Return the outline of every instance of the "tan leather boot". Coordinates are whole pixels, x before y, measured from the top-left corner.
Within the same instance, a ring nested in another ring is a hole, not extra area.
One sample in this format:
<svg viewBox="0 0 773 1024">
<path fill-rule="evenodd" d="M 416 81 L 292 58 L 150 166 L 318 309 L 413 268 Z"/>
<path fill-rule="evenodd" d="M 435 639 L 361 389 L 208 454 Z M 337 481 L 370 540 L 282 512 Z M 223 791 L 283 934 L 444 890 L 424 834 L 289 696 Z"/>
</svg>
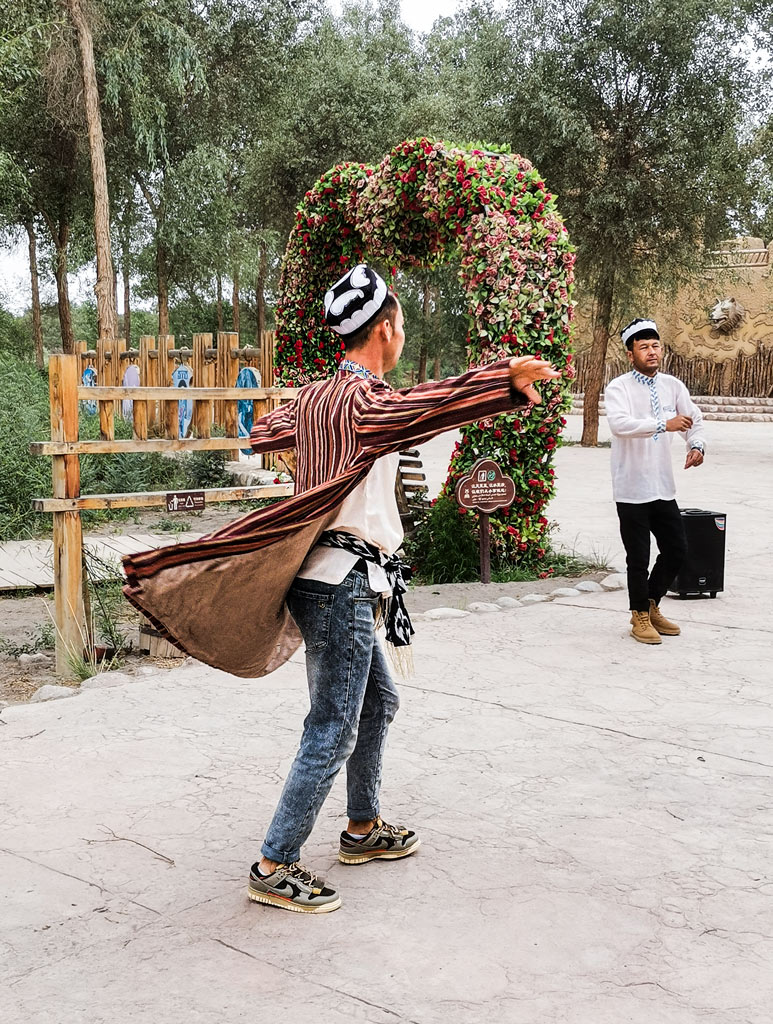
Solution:
<svg viewBox="0 0 773 1024">
<path fill-rule="evenodd" d="M 679 635 L 681 631 L 679 626 L 666 618 L 661 612 L 658 605 L 650 598 L 649 620 L 651 624 L 659 634 L 671 636 Z"/>
<path fill-rule="evenodd" d="M 662 643 L 661 637 L 650 621 L 650 614 L 646 611 L 638 611 L 632 610 L 631 615 L 631 621 L 632 627 L 631 634 L 638 642 L 649 644 L 658 644 Z"/>
</svg>

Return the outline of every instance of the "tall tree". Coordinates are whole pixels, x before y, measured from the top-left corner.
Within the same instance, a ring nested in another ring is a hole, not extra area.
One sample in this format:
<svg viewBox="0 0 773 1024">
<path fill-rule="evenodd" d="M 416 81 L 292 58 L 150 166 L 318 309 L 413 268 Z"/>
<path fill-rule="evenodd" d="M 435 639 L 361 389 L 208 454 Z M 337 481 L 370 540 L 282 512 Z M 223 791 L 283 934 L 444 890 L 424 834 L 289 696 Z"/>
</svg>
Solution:
<svg viewBox="0 0 773 1024">
<path fill-rule="evenodd" d="M 95 65 L 93 36 L 89 19 L 80 0 L 62 0 L 75 30 L 79 48 L 83 90 L 84 113 L 87 126 L 92 173 L 94 212 L 94 225 L 97 277 L 95 288 L 100 337 L 110 340 L 115 339 L 117 322 L 114 276 L 110 238 L 110 208 L 99 92 Z"/>
<path fill-rule="evenodd" d="M 583 0 L 579 3 L 558 2 L 528 3 L 517 0 L 510 9 L 522 28 L 528 22 L 535 46 L 511 109 L 512 138 L 521 151 L 532 158 L 559 197 L 561 209 L 578 250 L 578 279 L 593 298 L 593 336 L 585 395 L 583 445 L 597 444 L 598 408 L 607 344 L 617 316 L 636 315 L 635 301 L 695 274 L 703 256 L 727 232 L 745 174 L 740 144 L 753 77 L 738 46 L 748 20 L 746 5 L 730 0 Z"/>
</svg>

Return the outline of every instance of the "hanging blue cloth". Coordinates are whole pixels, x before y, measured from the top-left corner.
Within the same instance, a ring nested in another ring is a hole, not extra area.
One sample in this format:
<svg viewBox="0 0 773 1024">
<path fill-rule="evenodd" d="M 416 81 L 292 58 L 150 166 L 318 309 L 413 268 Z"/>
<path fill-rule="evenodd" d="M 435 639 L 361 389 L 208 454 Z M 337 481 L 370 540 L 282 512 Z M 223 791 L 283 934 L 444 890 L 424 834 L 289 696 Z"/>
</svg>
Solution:
<svg viewBox="0 0 773 1024">
<path fill-rule="evenodd" d="M 253 422 L 253 399 L 238 401 L 238 436 L 243 437 L 249 437 Z M 242 388 L 253 388 L 261 386 L 260 374 L 252 367 L 247 366 L 241 369 L 237 378 L 236 386 Z M 252 454 L 252 448 L 242 448 L 241 451 L 245 454 Z"/>
<path fill-rule="evenodd" d="M 88 365 L 84 370 L 82 376 L 82 385 L 88 387 L 97 387 L 97 373 L 94 367 Z M 84 400 L 83 405 L 86 414 L 93 415 L 97 414 L 97 404 L 96 400 Z"/>
<path fill-rule="evenodd" d="M 178 402 L 178 411 L 179 437 L 182 438 L 186 437 L 190 429 L 193 412 L 193 401 L 189 399 Z M 189 366 L 182 364 L 175 369 L 172 375 L 172 387 L 185 388 L 190 387 L 193 377 L 193 373 Z"/>
</svg>

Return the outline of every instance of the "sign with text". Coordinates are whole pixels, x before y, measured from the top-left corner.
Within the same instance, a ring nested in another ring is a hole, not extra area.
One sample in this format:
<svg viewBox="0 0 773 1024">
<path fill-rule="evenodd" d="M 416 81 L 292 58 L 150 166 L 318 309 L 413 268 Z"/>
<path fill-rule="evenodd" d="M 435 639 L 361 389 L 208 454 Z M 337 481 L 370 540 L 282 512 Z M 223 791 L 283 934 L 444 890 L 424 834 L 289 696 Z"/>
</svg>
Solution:
<svg viewBox="0 0 773 1024">
<path fill-rule="evenodd" d="M 185 491 L 181 492 L 170 492 L 166 494 L 166 507 L 168 512 L 190 512 L 203 510 L 205 506 L 205 495 L 204 491 Z"/>
<path fill-rule="evenodd" d="M 458 504 L 463 508 L 474 509 L 487 513 L 512 504 L 515 498 L 515 485 L 513 480 L 504 474 L 501 468 L 491 459 L 483 458 L 474 465 L 469 474 L 461 478 L 457 484 L 455 493 Z"/>
</svg>

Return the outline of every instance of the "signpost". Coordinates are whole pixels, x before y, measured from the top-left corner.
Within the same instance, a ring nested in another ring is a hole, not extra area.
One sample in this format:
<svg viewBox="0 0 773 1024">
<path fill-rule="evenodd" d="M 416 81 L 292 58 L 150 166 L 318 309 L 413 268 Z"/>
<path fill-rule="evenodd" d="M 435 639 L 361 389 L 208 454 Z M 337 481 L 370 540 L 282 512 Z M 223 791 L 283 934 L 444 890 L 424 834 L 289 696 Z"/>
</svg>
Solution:
<svg viewBox="0 0 773 1024">
<path fill-rule="evenodd" d="M 490 458 L 482 458 L 474 465 L 469 474 L 461 478 L 457 484 L 455 494 L 457 502 L 462 508 L 479 511 L 480 529 L 480 548 L 481 582 L 486 584 L 490 583 L 490 534 L 489 513 L 499 508 L 511 506 L 515 498 L 515 485 L 512 479 L 504 474 L 499 465 Z"/>
</svg>

